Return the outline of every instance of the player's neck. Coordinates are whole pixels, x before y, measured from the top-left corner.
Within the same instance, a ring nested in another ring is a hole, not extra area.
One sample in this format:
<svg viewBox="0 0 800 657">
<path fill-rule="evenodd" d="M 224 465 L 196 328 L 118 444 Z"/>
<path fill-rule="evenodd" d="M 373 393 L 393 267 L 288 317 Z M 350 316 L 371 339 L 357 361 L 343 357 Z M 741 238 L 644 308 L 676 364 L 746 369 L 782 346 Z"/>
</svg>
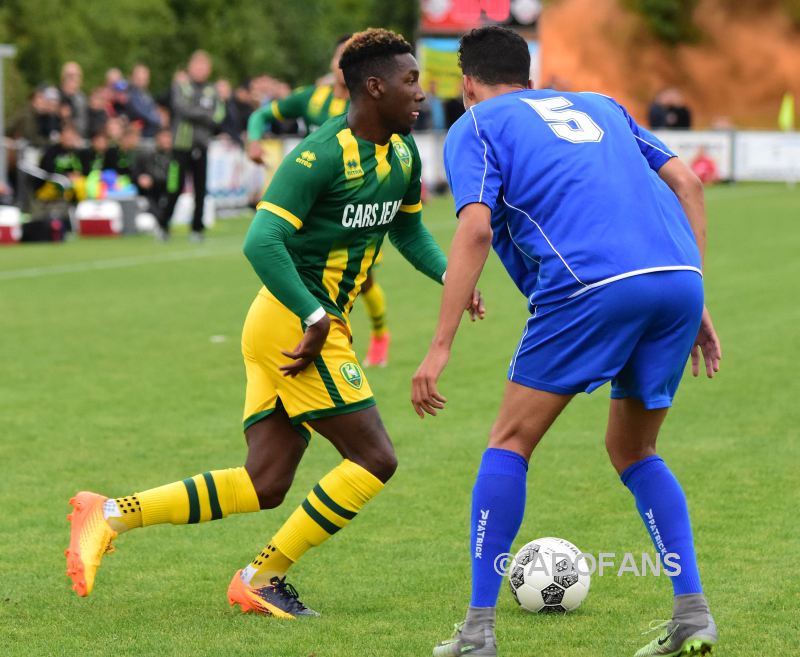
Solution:
<svg viewBox="0 0 800 657">
<path fill-rule="evenodd" d="M 389 142 L 392 132 L 386 128 L 375 110 L 371 112 L 351 103 L 347 116 L 347 124 L 353 134 L 357 137 L 364 140 L 383 145 Z"/>
<path fill-rule="evenodd" d="M 482 85 L 474 85 L 472 96 L 468 98 L 468 108 L 479 103 L 508 93 L 513 93 L 527 89 L 520 85 L 505 84 L 493 85 Z"/>
</svg>

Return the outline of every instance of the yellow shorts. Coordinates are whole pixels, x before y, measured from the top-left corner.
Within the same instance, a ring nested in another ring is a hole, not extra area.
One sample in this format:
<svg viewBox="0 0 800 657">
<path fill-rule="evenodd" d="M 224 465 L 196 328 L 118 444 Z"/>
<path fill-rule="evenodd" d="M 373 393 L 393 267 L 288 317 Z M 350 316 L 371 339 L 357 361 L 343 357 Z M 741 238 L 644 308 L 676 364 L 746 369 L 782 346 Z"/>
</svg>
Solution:
<svg viewBox="0 0 800 657">
<path fill-rule="evenodd" d="M 311 436 L 307 421 L 364 409 L 375 404 L 372 391 L 352 347 L 349 329 L 340 319 L 332 317 L 330 332 L 321 354 L 312 364 L 295 377 L 284 376 L 278 367 L 291 361 L 280 352 L 293 350 L 303 336 L 302 321 L 263 287 L 252 304 L 245 321 L 242 337 L 242 348 L 247 378 L 246 396 L 243 419 L 245 429 L 271 414 L 282 405 L 293 424 L 306 440 Z"/>
</svg>

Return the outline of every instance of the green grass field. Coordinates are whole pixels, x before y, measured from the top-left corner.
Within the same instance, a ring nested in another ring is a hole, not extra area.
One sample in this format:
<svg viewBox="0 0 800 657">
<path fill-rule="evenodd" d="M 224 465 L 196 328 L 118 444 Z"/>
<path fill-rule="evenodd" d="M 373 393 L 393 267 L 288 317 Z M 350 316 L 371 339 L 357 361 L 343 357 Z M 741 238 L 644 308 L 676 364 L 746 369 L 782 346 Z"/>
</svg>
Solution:
<svg viewBox="0 0 800 657">
<path fill-rule="evenodd" d="M 469 592 L 468 520 L 471 485 L 504 385 L 505 372 L 526 316 L 525 303 L 493 256 L 481 283 L 489 309 L 484 323 L 464 326 L 440 388 L 450 401 L 444 415 L 419 421 L 409 404 L 410 377 L 427 349 L 439 304 L 439 288 L 412 270 L 391 247 L 378 274 L 388 294 L 393 346 L 391 366 L 368 374 L 401 462 L 396 477 L 350 527 L 310 554 L 292 571 L 292 581 L 321 619 L 288 624 L 232 611 L 224 595 L 233 570 L 246 565 L 317 480 L 340 460 L 323 438 L 315 437 L 282 508 L 191 527 L 159 526 L 120 537 L 117 552 L 105 559 L 92 597 L 79 600 L 70 589 L 62 551 L 68 542 L 67 499 L 80 488 L 119 496 L 211 469 L 241 464 L 245 451 L 240 425 L 245 380 L 239 353 L 239 329 L 259 284 L 239 250 L 250 217 L 220 223 L 203 246 L 189 245 L 182 234 L 165 246 L 147 237 L 0 248 L 0 633 L 3 656 L 195 655 L 286 657 L 424 656 L 462 618 Z M 717 654 L 736 657 L 796 654 L 800 617 L 800 534 L 794 513 L 800 498 L 797 383 L 800 259 L 800 188 L 742 185 L 710 189 L 707 300 L 723 342 L 724 367 L 715 381 L 686 379 L 662 433 L 660 449 L 688 494 L 704 584 L 722 634 Z M 603 444 L 608 388 L 591 395 L 577 398 L 535 453 L 529 474 L 527 514 L 515 547 L 541 535 L 563 536 L 589 553 L 653 550 L 630 497 L 608 463 Z M 648 637 L 639 636 L 651 620 L 671 615 L 671 588 L 666 577 L 594 576 L 590 594 L 580 610 L 566 617 L 529 615 L 519 610 L 505 586 L 500 597 L 498 636 L 504 657 L 611 657 L 631 655 Z M 449 199 L 429 203 L 426 220 L 440 243 L 448 245 L 454 227 Z M 368 327 L 362 307 L 355 308 L 356 352 L 365 353 Z"/>
</svg>

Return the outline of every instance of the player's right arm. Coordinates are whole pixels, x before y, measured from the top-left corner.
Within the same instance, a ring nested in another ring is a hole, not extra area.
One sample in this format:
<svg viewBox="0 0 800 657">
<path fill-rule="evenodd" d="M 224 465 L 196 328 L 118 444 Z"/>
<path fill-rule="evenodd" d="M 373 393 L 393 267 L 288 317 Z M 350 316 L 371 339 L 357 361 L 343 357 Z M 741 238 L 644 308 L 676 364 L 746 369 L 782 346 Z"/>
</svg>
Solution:
<svg viewBox="0 0 800 657">
<path fill-rule="evenodd" d="M 298 118 L 303 116 L 314 87 L 301 87 L 282 99 L 272 101 L 268 104 L 254 111 L 249 117 L 247 127 L 248 149 L 248 156 L 254 161 L 262 163 L 262 154 L 259 142 L 264 135 L 267 124 L 277 120 Z"/>
<path fill-rule="evenodd" d="M 331 174 L 323 159 L 317 161 L 313 170 L 296 163 L 302 144 L 287 156 L 278 169 L 257 210 L 246 237 L 243 249 L 245 255 L 267 289 L 302 321 L 306 328 L 303 339 L 293 350 L 282 352 L 294 361 L 281 368 L 285 375 L 295 376 L 319 355 L 328 333 L 330 321 L 320 303 L 303 284 L 287 248 L 287 240 L 302 227 L 317 198 L 328 186 Z"/>
<path fill-rule="evenodd" d="M 701 257 L 701 263 L 704 263 L 706 240 L 706 217 L 704 203 L 704 191 L 703 184 L 690 168 L 677 157 L 673 157 L 658 170 L 658 174 L 676 195 L 685 211 L 696 240 Z M 715 331 L 709 311 L 704 307 L 701 323 L 691 354 L 693 376 L 699 376 L 701 354 L 705 364 L 706 374 L 711 379 L 719 369 L 719 362 L 722 357 L 720 341 Z"/>
<path fill-rule="evenodd" d="M 638 125 L 625 109 L 613 99 L 609 99 L 622 111 L 642 153 L 649 165 L 670 188 L 678 199 L 688 219 L 700 253 L 702 266 L 705 254 L 707 226 L 704 202 L 704 189 L 701 180 L 668 147 L 650 132 Z M 704 307 L 701 323 L 696 340 L 691 352 L 692 370 L 693 376 L 699 376 L 701 355 L 704 362 L 707 376 L 711 379 L 719 369 L 719 363 L 722 357 L 720 341 L 715 331 L 709 311 Z"/>
<path fill-rule="evenodd" d="M 489 253 L 493 236 L 491 217 L 502 183 L 499 167 L 493 151 L 479 131 L 474 115 L 469 109 L 467 114 L 450 128 L 445 144 L 445 169 L 455 202 L 456 211 L 459 221 L 450 251 L 438 322 L 430 348 L 412 380 L 412 405 L 421 419 L 425 413 L 435 416 L 447 400 L 438 392 L 437 383 L 449 359 L 452 344 L 459 326 L 463 309 L 468 305 Z"/>
</svg>

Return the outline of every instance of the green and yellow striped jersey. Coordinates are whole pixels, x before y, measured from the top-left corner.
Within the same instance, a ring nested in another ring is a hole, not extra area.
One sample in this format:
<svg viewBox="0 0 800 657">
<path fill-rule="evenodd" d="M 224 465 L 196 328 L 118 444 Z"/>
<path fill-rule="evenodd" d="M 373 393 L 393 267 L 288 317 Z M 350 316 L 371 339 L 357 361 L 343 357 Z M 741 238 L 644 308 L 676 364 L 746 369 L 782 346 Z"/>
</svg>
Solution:
<svg viewBox="0 0 800 657">
<path fill-rule="evenodd" d="M 346 321 L 358 293 L 378 255 L 386 234 L 411 263 L 432 278 L 440 281 L 446 265 L 446 259 L 421 222 L 421 161 L 412 136 L 392 135 L 390 141 L 383 145 L 360 139 L 349 129 L 346 115 L 332 119 L 306 138 L 283 160 L 257 208 L 258 212 L 247 240 L 258 240 L 254 236 L 270 222 L 281 221 L 296 229 L 285 238 L 286 248 L 304 286 L 324 309 Z M 269 263 L 253 263 L 268 288 L 280 298 L 271 284 Z M 306 311 L 293 308 L 299 314 Z"/>
<path fill-rule="evenodd" d="M 330 118 L 344 114 L 349 106 L 349 99 L 334 97 L 332 85 L 302 87 L 295 90 L 287 97 L 279 100 L 275 100 L 253 112 L 248 120 L 248 139 L 257 140 L 262 138 L 267 123 L 277 120 L 302 118 L 309 128 L 320 126 Z"/>
</svg>

